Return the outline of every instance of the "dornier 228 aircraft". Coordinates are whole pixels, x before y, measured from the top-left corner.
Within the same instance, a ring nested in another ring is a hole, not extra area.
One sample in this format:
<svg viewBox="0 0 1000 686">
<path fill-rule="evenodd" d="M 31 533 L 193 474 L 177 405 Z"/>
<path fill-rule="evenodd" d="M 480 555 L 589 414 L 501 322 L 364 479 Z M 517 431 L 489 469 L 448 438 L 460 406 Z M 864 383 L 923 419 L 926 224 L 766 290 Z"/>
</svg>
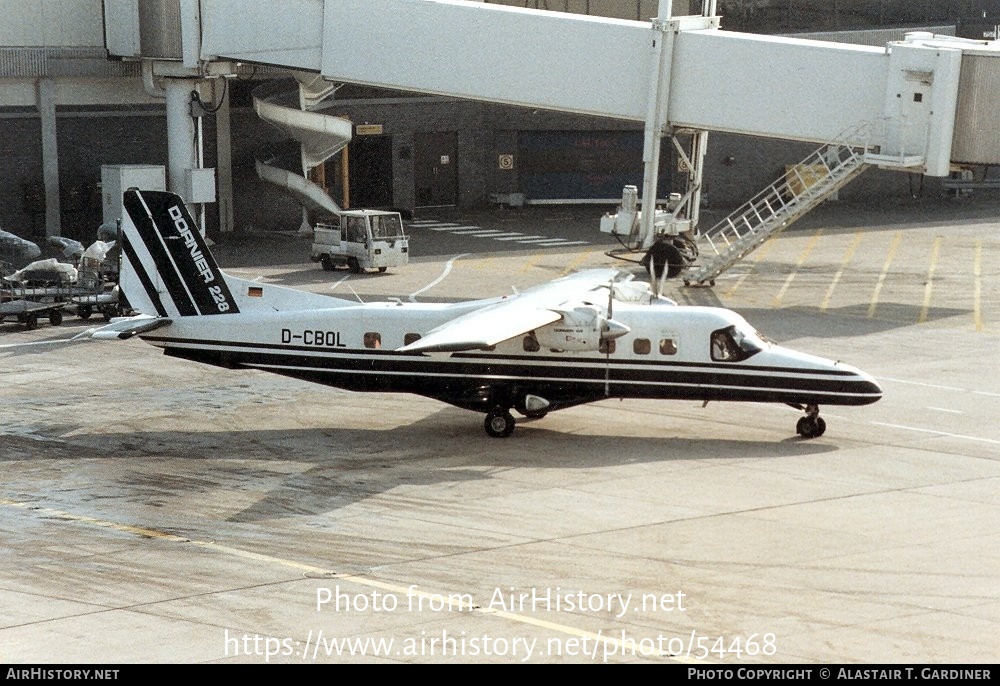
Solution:
<svg viewBox="0 0 1000 686">
<path fill-rule="evenodd" d="M 722 308 L 680 306 L 612 269 L 587 270 L 518 293 L 490 299 L 440 304 L 390 302 L 362 303 L 234 278 L 219 269 L 181 198 L 171 193 L 134 190 L 125 192 L 120 287 L 138 316 L 113 322 L 93 333 L 95 338 L 127 338 L 137 334 L 169 355 L 226 368 L 261 370 L 355 391 L 415 393 L 485 414 L 485 431 L 492 437 L 508 437 L 515 427 L 512 411 L 533 419 L 553 411 L 608 398 L 637 398 L 786 403 L 805 411 L 796 428 L 807 439 L 824 434 L 825 422 L 819 415 L 819 404 L 860 405 L 876 402 L 883 394 L 875 379 L 854 367 L 791 350 L 763 339 L 740 315 Z"/>
</svg>

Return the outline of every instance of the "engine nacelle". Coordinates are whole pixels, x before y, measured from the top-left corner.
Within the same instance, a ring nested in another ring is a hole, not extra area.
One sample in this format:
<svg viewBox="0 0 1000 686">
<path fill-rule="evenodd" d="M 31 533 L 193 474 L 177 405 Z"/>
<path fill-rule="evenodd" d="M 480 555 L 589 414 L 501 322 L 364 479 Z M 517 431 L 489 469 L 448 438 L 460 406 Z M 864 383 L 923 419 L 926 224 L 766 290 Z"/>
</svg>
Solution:
<svg viewBox="0 0 1000 686">
<path fill-rule="evenodd" d="M 592 305 L 581 305 L 569 310 L 562 310 L 562 320 L 540 328 L 535 331 L 535 337 L 541 347 L 555 350 L 570 351 L 599 351 L 602 340 L 609 340 L 620 337 L 630 331 L 629 327 L 603 315 L 597 307 Z"/>
</svg>

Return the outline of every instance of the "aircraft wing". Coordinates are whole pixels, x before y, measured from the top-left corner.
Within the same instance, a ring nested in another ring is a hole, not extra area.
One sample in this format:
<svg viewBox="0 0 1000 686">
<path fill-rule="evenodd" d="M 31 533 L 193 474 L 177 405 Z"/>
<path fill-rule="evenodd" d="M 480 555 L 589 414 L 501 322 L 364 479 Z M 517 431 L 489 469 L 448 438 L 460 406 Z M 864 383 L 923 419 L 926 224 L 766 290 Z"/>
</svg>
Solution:
<svg viewBox="0 0 1000 686">
<path fill-rule="evenodd" d="M 172 323 L 171 319 L 146 315 L 137 315 L 139 316 L 113 319 L 110 323 L 94 330 L 90 333 L 90 338 L 98 340 L 126 340 L 136 335 L 148 332 L 168 325 Z"/>
<path fill-rule="evenodd" d="M 596 269 L 577 273 L 521 292 L 485 306 L 481 309 L 458 317 L 435 328 L 418 340 L 398 349 L 403 352 L 450 352 L 484 348 L 560 320 L 563 316 L 559 308 L 571 301 L 575 303 L 590 301 L 603 304 L 607 296 L 595 293 L 619 277 L 619 273 L 612 269 Z"/>
</svg>

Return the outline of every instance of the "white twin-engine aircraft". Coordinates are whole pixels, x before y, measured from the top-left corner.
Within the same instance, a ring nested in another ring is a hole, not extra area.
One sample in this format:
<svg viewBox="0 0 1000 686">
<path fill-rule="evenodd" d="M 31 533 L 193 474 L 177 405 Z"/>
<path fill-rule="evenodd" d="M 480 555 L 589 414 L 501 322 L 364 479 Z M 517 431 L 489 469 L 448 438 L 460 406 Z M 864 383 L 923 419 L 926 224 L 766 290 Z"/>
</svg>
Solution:
<svg viewBox="0 0 1000 686">
<path fill-rule="evenodd" d="M 796 432 L 807 439 L 824 434 L 825 422 L 819 415 L 819 404 L 860 405 L 876 402 L 883 392 L 873 378 L 856 368 L 785 348 L 765 339 L 737 313 L 721 308 L 680 306 L 611 268 L 583 271 L 512 295 L 450 304 L 386 302 L 362 303 L 234 278 L 219 269 L 181 199 L 172 193 L 132 190 L 125 192 L 120 287 L 138 316 L 114 322 L 95 333 L 96 338 L 127 338 L 137 334 L 169 355 L 227 368 L 256 369 L 351 390 L 414 393 L 485 414 L 485 431 L 492 437 L 509 437 L 516 423 L 510 409 L 534 419 L 549 412 L 607 398 L 641 398 L 785 403 L 804 411 Z"/>
</svg>

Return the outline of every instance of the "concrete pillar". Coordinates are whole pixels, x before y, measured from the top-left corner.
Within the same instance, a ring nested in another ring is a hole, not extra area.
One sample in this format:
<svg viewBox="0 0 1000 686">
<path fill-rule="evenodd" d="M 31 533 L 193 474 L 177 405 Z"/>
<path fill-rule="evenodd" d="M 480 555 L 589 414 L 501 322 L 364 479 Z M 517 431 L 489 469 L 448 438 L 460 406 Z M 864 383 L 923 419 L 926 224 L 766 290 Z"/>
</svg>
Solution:
<svg viewBox="0 0 1000 686">
<path fill-rule="evenodd" d="M 166 101 L 168 157 L 168 190 L 184 197 L 185 192 L 184 187 L 186 170 L 197 168 L 197 147 L 195 122 L 191 115 L 191 93 L 197 82 L 190 79 L 163 78 Z"/>
<path fill-rule="evenodd" d="M 38 79 L 37 84 L 37 106 L 40 114 L 41 128 L 43 179 L 45 192 L 45 202 L 46 206 L 45 219 L 46 236 L 61 236 L 60 190 L 55 97 L 55 82 L 51 79 Z"/>
<path fill-rule="evenodd" d="M 227 93 L 215 115 L 216 119 L 216 142 L 217 154 L 216 165 L 217 195 L 219 222 L 219 229 L 221 233 L 234 231 L 233 181 L 232 168 L 232 149 L 230 103 L 227 89 Z M 217 86 L 227 88 L 221 81 L 217 79 Z"/>
</svg>

